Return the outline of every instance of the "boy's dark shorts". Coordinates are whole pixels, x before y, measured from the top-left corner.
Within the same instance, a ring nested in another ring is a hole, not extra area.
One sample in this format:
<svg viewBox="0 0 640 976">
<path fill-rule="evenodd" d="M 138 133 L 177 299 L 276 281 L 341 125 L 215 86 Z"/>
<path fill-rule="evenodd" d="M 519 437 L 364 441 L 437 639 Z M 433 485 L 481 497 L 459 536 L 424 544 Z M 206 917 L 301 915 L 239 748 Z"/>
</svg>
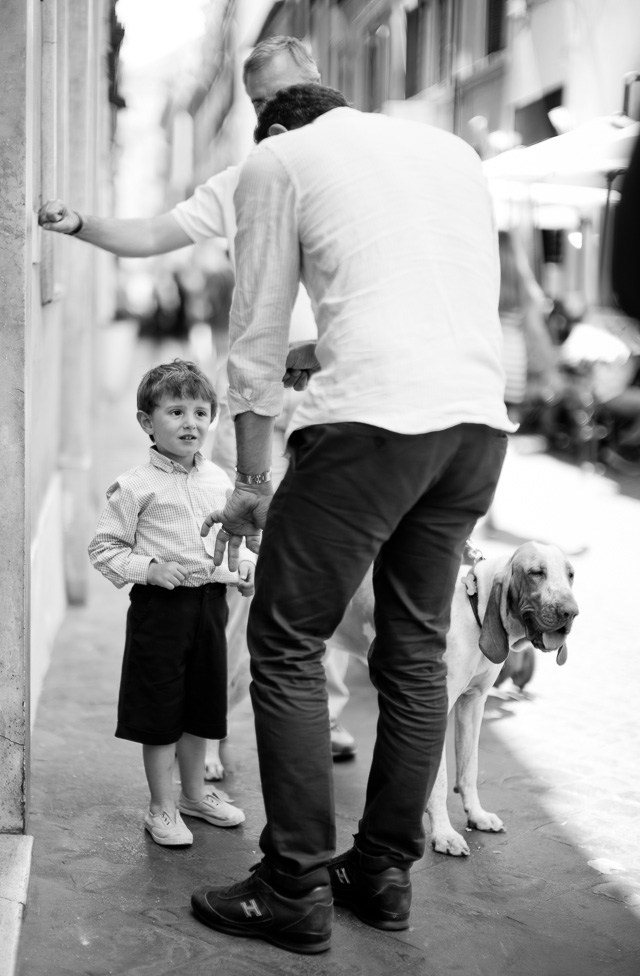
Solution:
<svg viewBox="0 0 640 976">
<path fill-rule="evenodd" d="M 184 732 L 204 738 L 219 739 L 226 737 L 227 689 L 227 651 L 225 630 L 228 614 L 225 584 L 210 583 L 198 588 L 178 587 L 172 590 L 150 585 L 134 585 L 131 590 L 118 707 L 117 737 L 149 745 L 167 745 L 178 741 Z"/>
</svg>

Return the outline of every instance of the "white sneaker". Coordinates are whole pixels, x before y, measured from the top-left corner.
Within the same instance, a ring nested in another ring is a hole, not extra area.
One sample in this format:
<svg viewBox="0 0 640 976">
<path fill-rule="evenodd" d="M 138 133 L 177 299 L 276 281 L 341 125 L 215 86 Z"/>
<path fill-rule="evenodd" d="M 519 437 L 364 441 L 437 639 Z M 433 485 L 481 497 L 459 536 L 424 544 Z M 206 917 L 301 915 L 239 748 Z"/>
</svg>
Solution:
<svg viewBox="0 0 640 976">
<path fill-rule="evenodd" d="M 336 719 L 331 719 L 330 724 L 330 729 L 332 756 L 334 760 L 341 760 L 353 758 L 356 754 L 357 750 L 356 742 L 354 738 L 345 728 L 340 725 Z"/>
<path fill-rule="evenodd" d="M 220 827 L 234 827 L 244 822 L 245 818 L 244 812 L 219 797 L 213 789 L 200 800 L 191 800 L 181 793 L 179 800 L 179 809 L 182 814 L 203 819 L 213 825 Z"/>
<path fill-rule="evenodd" d="M 145 817 L 145 829 L 150 833 L 153 840 L 161 846 L 187 846 L 193 844 L 193 835 L 184 823 L 179 812 L 176 810 L 175 821 L 164 811 L 159 814 L 152 814 L 150 810 Z"/>
</svg>

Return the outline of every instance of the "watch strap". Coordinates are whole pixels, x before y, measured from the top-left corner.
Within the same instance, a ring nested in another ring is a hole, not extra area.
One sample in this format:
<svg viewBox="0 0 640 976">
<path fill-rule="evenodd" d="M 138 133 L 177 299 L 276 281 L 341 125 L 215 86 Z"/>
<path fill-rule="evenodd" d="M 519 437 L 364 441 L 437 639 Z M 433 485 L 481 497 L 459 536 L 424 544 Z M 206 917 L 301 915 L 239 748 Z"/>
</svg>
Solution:
<svg viewBox="0 0 640 976">
<path fill-rule="evenodd" d="M 268 471 L 257 474 L 246 474 L 236 471 L 236 482 L 240 484 L 252 486 L 255 485 L 261 485 L 271 481 L 271 471 Z"/>
</svg>

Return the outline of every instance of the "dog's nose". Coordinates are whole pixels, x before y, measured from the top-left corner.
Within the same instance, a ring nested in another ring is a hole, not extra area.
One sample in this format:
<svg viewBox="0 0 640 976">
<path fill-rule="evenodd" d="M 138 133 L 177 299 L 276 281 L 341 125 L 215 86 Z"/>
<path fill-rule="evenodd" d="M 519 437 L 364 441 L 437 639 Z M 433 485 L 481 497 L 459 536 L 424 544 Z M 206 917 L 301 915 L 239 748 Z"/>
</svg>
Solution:
<svg viewBox="0 0 640 976">
<path fill-rule="evenodd" d="M 579 610 L 577 604 L 572 603 L 568 604 L 564 604 L 556 608 L 558 617 L 566 622 L 571 622 L 579 614 Z"/>
</svg>

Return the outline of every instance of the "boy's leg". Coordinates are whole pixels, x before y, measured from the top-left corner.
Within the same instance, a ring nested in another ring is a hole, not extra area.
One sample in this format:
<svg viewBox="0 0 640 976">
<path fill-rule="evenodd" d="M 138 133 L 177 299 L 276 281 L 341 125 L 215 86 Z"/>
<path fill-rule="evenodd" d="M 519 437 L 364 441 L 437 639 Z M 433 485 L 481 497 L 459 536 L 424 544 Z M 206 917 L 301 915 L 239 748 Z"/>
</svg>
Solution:
<svg viewBox="0 0 640 976">
<path fill-rule="evenodd" d="M 143 745 L 143 759 L 151 796 L 149 810 L 144 820 L 145 828 L 150 834 L 154 842 L 162 846 L 190 846 L 193 841 L 193 836 L 183 821 L 176 807 L 173 778 L 176 749 L 176 743 L 169 745 Z"/>
<path fill-rule="evenodd" d="M 143 745 L 143 761 L 150 792 L 150 803 L 149 808 L 152 814 L 166 813 L 175 821 L 176 808 L 173 779 L 173 774 L 176 750 L 176 743 L 168 745 Z"/>
<path fill-rule="evenodd" d="M 185 732 L 177 744 L 177 751 L 181 782 L 181 793 L 178 806 L 182 815 L 199 818 L 217 827 L 236 827 L 246 819 L 243 811 L 228 802 L 220 796 L 214 787 L 205 783 L 203 778 L 207 740 Z"/>
<path fill-rule="evenodd" d="M 207 741 L 201 737 L 192 735 L 184 732 L 176 747 L 183 795 L 193 800 L 202 799 L 208 791 L 205 787 L 203 776 L 205 760 Z"/>
<path fill-rule="evenodd" d="M 182 786 L 179 808 L 183 815 L 200 818 L 218 827 L 235 827 L 245 820 L 244 812 L 221 797 L 212 786 L 206 785 L 204 780 L 207 739 L 218 739 L 226 735 L 227 687 L 227 651 L 225 631 L 228 616 L 225 585 L 215 583 L 199 588 L 199 622 L 190 647 L 185 674 L 183 703 L 184 713 L 183 726 L 185 730 L 178 744 L 178 757 Z"/>
</svg>

